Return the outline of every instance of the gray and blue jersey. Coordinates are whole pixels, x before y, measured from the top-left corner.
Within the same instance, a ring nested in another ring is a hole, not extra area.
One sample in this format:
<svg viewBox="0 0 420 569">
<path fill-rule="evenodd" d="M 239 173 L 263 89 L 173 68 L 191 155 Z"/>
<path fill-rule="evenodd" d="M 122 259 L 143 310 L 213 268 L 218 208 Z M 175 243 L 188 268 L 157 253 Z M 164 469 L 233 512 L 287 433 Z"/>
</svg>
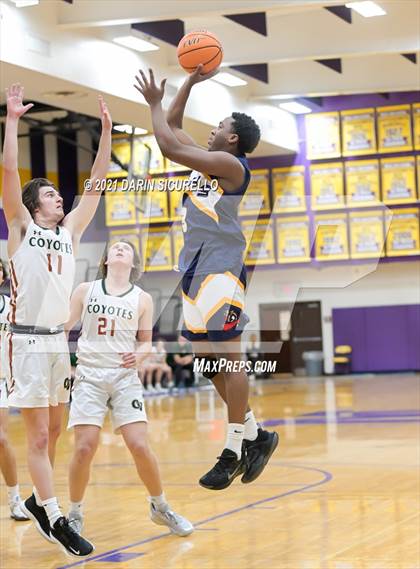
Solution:
<svg viewBox="0 0 420 569">
<path fill-rule="evenodd" d="M 241 186 L 233 192 L 226 192 L 216 183 L 217 177 L 194 171 L 190 174 L 189 187 L 184 193 L 182 199 L 182 223 L 184 235 L 184 244 L 179 257 L 179 270 L 187 275 L 205 275 L 224 272 L 236 268 L 241 268 L 243 264 L 243 254 L 246 246 L 246 242 L 238 218 L 238 210 L 240 202 L 248 187 L 251 177 L 248 162 L 245 156 L 236 157 L 244 167 L 244 180 Z"/>
</svg>

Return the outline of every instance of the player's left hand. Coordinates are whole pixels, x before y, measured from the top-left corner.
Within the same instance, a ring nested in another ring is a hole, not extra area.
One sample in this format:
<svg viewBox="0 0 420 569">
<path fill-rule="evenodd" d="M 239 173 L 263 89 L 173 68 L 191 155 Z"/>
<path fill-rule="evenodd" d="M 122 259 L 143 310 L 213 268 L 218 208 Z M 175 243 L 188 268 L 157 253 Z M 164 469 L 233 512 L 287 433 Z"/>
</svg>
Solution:
<svg viewBox="0 0 420 569">
<path fill-rule="evenodd" d="M 122 358 L 122 363 L 120 367 L 127 368 L 137 368 L 137 354 L 135 353 L 123 353 L 121 354 L 120 354 Z"/>
<path fill-rule="evenodd" d="M 156 85 L 153 71 L 149 68 L 149 80 L 143 71 L 139 70 L 140 77 L 138 76 L 135 77 L 137 82 L 134 86 L 144 97 L 147 103 L 151 106 L 160 102 L 163 98 L 165 90 L 166 79 L 161 80 L 160 87 Z"/>
<path fill-rule="evenodd" d="M 99 101 L 101 116 L 102 130 L 105 131 L 111 131 L 112 129 L 112 119 L 108 108 L 102 96 L 99 96 Z"/>
</svg>

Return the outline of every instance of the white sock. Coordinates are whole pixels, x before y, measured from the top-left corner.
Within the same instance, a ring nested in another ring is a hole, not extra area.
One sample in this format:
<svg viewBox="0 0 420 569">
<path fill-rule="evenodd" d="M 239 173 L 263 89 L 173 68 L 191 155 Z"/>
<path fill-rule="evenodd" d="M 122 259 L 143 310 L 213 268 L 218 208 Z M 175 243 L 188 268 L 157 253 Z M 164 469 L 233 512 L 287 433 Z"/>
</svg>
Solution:
<svg viewBox="0 0 420 569">
<path fill-rule="evenodd" d="M 37 506 L 41 507 L 42 505 L 42 500 L 35 486 L 33 488 L 33 492 Z"/>
<path fill-rule="evenodd" d="M 244 436 L 244 424 L 230 423 L 228 425 L 228 430 L 226 442 L 224 447 L 229 449 L 236 453 L 238 460 L 241 458 L 242 450 L 242 443 Z"/>
<path fill-rule="evenodd" d="M 58 505 L 57 499 L 58 498 L 55 497 L 42 501 L 42 505 L 46 511 L 51 527 L 53 526 L 57 519 L 63 516 Z"/>
<path fill-rule="evenodd" d="M 70 500 L 70 504 L 69 513 L 74 513 L 80 516 L 83 516 L 83 503 L 82 501 L 78 502 L 71 502 Z"/>
<path fill-rule="evenodd" d="M 252 441 L 256 439 L 258 435 L 258 425 L 252 410 L 251 410 L 246 413 L 245 418 L 245 422 L 244 439 Z"/>
<path fill-rule="evenodd" d="M 151 496 L 150 495 L 149 500 L 159 511 L 164 512 L 169 508 L 164 492 L 162 492 L 162 494 L 158 496 Z"/>
<path fill-rule="evenodd" d="M 9 504 L 19 501 L 20 498 L 19 493 L 19 486 L 18 484 L 14 486 L 7 486 L 7 488 L 8 500 Z"/>
</svg>

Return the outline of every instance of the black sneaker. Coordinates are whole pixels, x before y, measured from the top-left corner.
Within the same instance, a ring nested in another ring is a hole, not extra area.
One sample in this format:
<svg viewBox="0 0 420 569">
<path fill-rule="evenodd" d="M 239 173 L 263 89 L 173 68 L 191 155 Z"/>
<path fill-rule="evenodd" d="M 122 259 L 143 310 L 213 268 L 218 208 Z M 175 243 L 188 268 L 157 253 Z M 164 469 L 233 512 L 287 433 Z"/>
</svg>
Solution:
<svg viewBox="0 0 420 569">
<path fill-rule="evenodd" d="M 225 448 L 214 467 L 199 480 L 199 484 L 207 489 L 220 490 L 227 488 L 237 476 L 243 473 L 245 469 L 244 455 L 238 460 L 236 453 L 229 449 Z"/>
<path fill-rule="evenodd" d="M 69 526 L 68 519 L 63 516 L 58 518 L 50 530 L 51 532 L 51 536 L 55 542 L 61 545 L 66 552 L 75 557 L 82 557 L 90 555 L 95 549 L 92 544 L 77 533 Z"/>
<path fill-rule="evenodd" d="M 259 428 L 257 438 L 253 441 L 244 440 L 247 460 L 246 461 L 245 471 L 241 479 L 242 483 L 248 483 L 252 482 L 261 474 L 278 444 L 279 440 L 278 434 L 275 432 L 269 432 Z"/>
<path fill-rule="evenodd" d="M 48 517 L 43 506 L 37 506 L 36 501 L 34 494 L 33 494 L 28 498 L 21 504 L 21 508 L 26 515 L 34 522 L 36 527 L 41 535 L 48 541 L 54 543 L 54 541 L 51 537 L 50 532 L 50 526 Z"/>
</svg>

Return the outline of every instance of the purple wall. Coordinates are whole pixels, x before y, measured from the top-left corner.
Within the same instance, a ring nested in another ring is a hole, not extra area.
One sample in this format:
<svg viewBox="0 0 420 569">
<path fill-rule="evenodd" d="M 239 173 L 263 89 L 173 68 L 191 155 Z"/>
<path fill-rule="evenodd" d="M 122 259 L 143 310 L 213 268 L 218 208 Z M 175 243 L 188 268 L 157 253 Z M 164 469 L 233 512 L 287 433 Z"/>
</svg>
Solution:
<svg viewBox="0 0 420 569">
<path fill-rule="evenodd" d="M 420 305 L 402 305 L 394 306 L 332 309 L 334 346 L 346 344 L 352 346 L 352 372 L 384 372 L 420 370 L 419 340 L 420 336 Z"/>
</svg>

